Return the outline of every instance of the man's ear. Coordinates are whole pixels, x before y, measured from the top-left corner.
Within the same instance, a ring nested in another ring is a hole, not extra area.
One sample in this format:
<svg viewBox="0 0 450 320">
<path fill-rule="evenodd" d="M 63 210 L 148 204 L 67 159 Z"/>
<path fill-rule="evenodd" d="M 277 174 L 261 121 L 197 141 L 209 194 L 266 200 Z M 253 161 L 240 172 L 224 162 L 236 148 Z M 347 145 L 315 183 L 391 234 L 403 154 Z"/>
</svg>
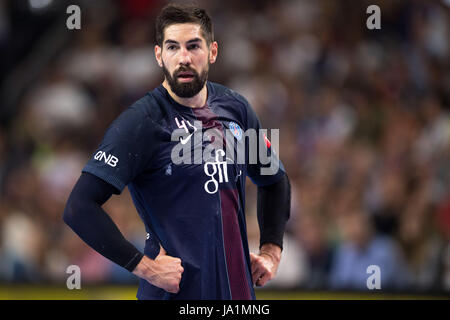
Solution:
<svg viewBox="0 0 450 320">
<path fill-rule="evenodd" d="M 211 43 L 210 46 L 209 63 L 212 64 L 216 61 L 218 53 L 218 43 L 215 41 Z"/>
<path fill-rule="evenodd" d="M 154 48 L 155 52 L 155 57 L 159 66 L 161 67 L 163 66 L 162 57 L 162 48 L 160 46 L 156 45 L 155 46 Z"/>
</svg>

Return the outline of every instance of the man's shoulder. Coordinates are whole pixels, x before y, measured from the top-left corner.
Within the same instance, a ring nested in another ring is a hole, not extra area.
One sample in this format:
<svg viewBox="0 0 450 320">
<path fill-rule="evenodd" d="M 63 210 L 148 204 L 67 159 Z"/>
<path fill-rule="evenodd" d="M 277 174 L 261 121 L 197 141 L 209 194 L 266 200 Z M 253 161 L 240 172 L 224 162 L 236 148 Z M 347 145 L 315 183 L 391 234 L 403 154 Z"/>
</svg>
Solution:
<svg viewBox="0 0 450 320">
<path fill-rule="evenodd" d="M 145 128 L 149 128 L 150 129 L 154 127 L 162 117 L 162 113 L 160 105 L 149 91 L 142 97 L 137 100 L 122 111 L 111 124 L 110 129 L 114 129 L 123 133 L 140 132 Z M 148 125 L 153 124 L 155 125 Z"/>
<path fill-rule="evenodd" d="M 232 89 L 221 84 L 213 82 L 208 82 L 212 91 L 212 93 L 215 97 L 229 99 L 234 100 L 244 105 L 248 105 L 248 103 L 244 96 Z"/>
<path fill-rule="evenodd" d="M 136 101 L 127 109 L 136 113 L 138 117 L 149 119 L 154 121 L 158 121 L 162 116 L 162 112 L 161 103 L 155 98 L 155 94 L 156 88 L 155 90 L 147 92 L 145 95 Z"/>
<path fill-rule="evenodd" d="M 245 125 L 252 126 L 251 123 L 255 123 L 254 119 L 256 119 L 256 115 L 250 104 L 244 96 L 236 91 L 230 88 L 220 84 L 210 82 L 210 87 L 213 92 L 214 98 L 221 105 L 225 105 L 232 109 L 239 114 L 237 116 L 241 121 L 241 123 Z"/>
</svg>

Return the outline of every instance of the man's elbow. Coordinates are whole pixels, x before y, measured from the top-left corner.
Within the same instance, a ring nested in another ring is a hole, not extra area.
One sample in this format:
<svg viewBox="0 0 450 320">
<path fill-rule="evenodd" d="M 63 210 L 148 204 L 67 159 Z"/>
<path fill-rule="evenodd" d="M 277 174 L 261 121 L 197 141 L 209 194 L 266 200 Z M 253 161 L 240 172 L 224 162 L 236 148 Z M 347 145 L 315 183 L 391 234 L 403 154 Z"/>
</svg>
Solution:
<svg viewBox="0 0 450 320">
<path fill-rule="evenodd" d="M 72 197 L 69 197 L 62 215 L 62 218 L 65 223 L 72 228 L 76 222 L 77 216 L 77 211 L 79 215 L 80 210 L 79 205 L 78 207 L 76 201 L 73 200 Z"/>
<path fill-rule="evenodd" d="M 290 195 L 291 190 L 290 181 L 288 177 L 287 173 L 283 173 L 285 174 L 277 181 L 269 185 L 263 187 L 259 187 L 260 189 L 264 189 L 268 191 L 269 192 L 276 192 L 282 190 L 283 190 L 288 194 Z"/>
<path fill-rule="evenodd" d="M 72 207 L 71 202 L 69 199 L 66 204 L 65 208 L 62 215 L 62 218 L 65 223 L 70 226 L 73 221 L 73 217 L 74 215 L 73 210 L 71 210 Z"/>
</svg>

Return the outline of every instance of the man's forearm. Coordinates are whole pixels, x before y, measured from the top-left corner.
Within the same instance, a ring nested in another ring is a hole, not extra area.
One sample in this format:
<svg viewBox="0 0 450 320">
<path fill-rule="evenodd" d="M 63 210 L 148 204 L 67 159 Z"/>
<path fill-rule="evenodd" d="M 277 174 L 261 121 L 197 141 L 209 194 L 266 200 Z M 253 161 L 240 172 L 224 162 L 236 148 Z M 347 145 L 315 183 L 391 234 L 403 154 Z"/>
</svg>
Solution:
<svg viewBox="0 0 450 320">
<path fill-rule="evenodd" d="M 286 174 L 279 181 L 271 185 L 262 187 L 258 187 L 257 204 L 257 214 L 260 231 L 260 248 L 262 249 L 265 244 L 276 244 L 280 249 L 280 253 L 283 246 L 283 237 L 285 230 L 286 223 L 290 215 L 290 207 L 291 193 L 289 180 Z"/>
<path fill-rule="evenodd" d="M 70 226 L 79 237 L 100 254 L 130 271 L 133 271 L 144 255 L 122 236 L 122 234 L 108 214 L 101 208 L 102 204 L 107 201 L 114 191 L 114 188 L 102 180 L 90 174 L 83 173 L 77 182 L 67 202 L 63 216 L 64 221 Z"/>
</svg>

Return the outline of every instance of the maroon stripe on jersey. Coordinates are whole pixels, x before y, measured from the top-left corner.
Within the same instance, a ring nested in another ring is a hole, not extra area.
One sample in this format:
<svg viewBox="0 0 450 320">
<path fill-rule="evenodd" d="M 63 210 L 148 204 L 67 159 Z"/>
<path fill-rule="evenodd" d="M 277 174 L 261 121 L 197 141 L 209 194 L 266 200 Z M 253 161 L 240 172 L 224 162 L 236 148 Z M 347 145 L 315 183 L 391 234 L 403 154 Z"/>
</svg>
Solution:
<svg viewBox="0 0 450 320">
<path fill-rule="evenodd" d="M 219 189 L 221 201 L 222 220 L 223 236 L 228 276 L 232 299 L 247 300 L 252 299 L 249 286 L 249 282 L 247 278 L 246 265 L 238 219 L 237 211 L 239 206 L 237 189 Z M 198 120 L 202 121 L 204 130 L 216 128 L 222 136 L 223 148 L 226 148 L 225 135 L 222 124 L 217 120 L 217 116 L 207 105 L 201 108 L 194 108 L 192 109 Z"/>
<path fill-rule="evenodd" d="M 238 208 L 238 201 L 237 190 L 233 189 L 224 189 L 219 190 L 221 199 L 222 218 L 224 242 L 225 250 L 226 254 L 227 268 L 232 299 L 245 300 L 250 300 L 251 296 L 249 288 L 246 274 L 242 241 L 237 216 L 236 208 Z"/>
</svg>

